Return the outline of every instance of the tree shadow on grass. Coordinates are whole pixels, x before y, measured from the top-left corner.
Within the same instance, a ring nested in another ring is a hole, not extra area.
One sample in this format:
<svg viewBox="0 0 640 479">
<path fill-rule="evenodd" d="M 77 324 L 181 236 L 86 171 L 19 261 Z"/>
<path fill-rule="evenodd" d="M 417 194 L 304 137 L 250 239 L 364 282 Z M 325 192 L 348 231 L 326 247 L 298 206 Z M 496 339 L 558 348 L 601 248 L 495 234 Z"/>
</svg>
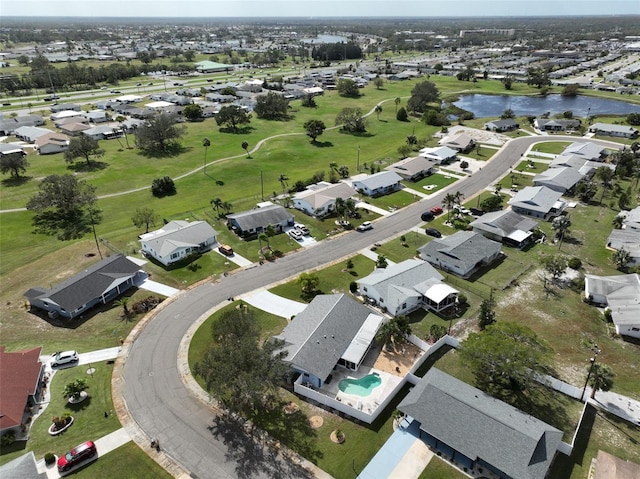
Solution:
<svg viewBox="0 0 640 479">
<path fill-rule="evenodd" d="M 4 179 L 3 179 L 1 183 L 3 187 L 15 187 L 20 186 L 24 184 L 33 179 L 33 177 L 27 176 L 12 177 L 14 176 Z"/>
<path fill-rule="evenodd" d="M 67 169 L 71 170 L 75 172 L 90 172 L 99 171 L 105 169 L 109 166 L 109 163 L 100 161 L 96 161 L 92 160 L 89 164 L 85 161 L 79 162 L 74 162 L 67 166 Z"/>
<path fill-rule="evenodd" d="M 238 128 L 234 129 L 231 127 L 223 127 L 219 128 L 220 133 L 240 134 L 245 135 L 250 133 L 256 128 L 249 126 L 245 126 L 243 127 L 236 127 Z"/>
<path fill-rule="evenodd" d="M 166 150 L 140 150 L 140 154 L 145 157 L 150 158 L 170 158 L 178 156 L 187 153 L 193 149 L 190 147 L 186 147 L 178 143 L 174 143 L 167 146 Z"/>
<path fill-rule="evenodd" d="M 332 142 L 328 141 L 318 142 L 320 141 L 312 141 L 311 144 L 316 147 L 319 148 L 325 148 L 332 147 L 334 146 Z"/>
<path fill-rule="evenodd" d="M 64 407 L 69 410 L 73 412 L 76 412 L 84 410 L 90 407 L 92 398 L 89 394 L 83 401 L 76 403 L 71 403 L 67 401 Z"/>
<path fill-rule="evenodd" d="M 258 474 L 263 474 L 270 477 L 303 478 L 309 477 L 309 473 L 304 469 L 279 453 L 277 444 L 259 429 L 229 414 L 224 414 L 216 417 L 212 425 L 208 428 L 215 438 L 222 441 L 227 448 L 226 460 L 235 464 L 236 477 L 240 479 L 249 479 Z"/>
</svg>

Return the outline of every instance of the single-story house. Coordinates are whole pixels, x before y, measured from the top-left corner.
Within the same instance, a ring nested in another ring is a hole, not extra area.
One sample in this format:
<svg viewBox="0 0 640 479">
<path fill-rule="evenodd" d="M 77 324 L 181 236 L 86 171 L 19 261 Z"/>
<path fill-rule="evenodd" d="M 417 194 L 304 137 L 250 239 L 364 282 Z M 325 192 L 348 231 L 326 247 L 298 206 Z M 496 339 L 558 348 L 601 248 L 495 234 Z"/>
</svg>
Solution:
<svg viewBox="0 0 640 479">
<path fill-rule="evenodd" d="M 217 93 L 209 93 L 205 95 L 205 99 L 212 102 L 221 103 L 230 103 L 232 102 L 237 98 L 233 95 L 225 95 Z"/>
<path fill-rule="evenodd" d="M 296 193 L 293 197 L 293 204 L 296 209 L 303 211 L 309 215 L 321 217 L 330 214 L 334 209 L 336 199 L 340 198 L 346 200 L 352 198 L 357 192 L 350 186 L 343 182 L 333 184 L 322 182 L 314 185 L 311 185 L 304 191 Z"/>
<path fill-rule="evenodd" d="M 519 124 L 513 119 L 501 119 L 499 120 L 495 120 L 488 122 L 484 124 L 484 129 L 495 132 L 505 132 L 514 130 L 519 128 Z"/>
<path fill-rule="evenodd" d="M 177 220 L 169 222 L 160 229 L 140 235 L 141 250 L 144 255 L 152 257 L 166 266 L 181 260 L 192 254 L 200 253 L 209 249 L 217 242 L 217 232 L 205 221 L 198 221 L 190 222 Z"/>
<path fill-rule="evenodd" d="M 405 180 L 412 181 L 418 181 L 421 179 L 434 173 L 435 169 L 433 163 L 423 156 L 418 156 L 414 157 L 408 157 L 394 163 L 384 168 L 384 170 L 395 172 Z"/>
<path fill-rule="evenodd" d="M 143 100 L 143 96 L 132 94 L 125 94 L 114 98 L 114 102 L 115 101 L 119 103 L 137 103 Z"/>
<path fill-rule="evenodd" d="M 600 450 L 599 449 L 596 458 L 592 460 L 593 475 L 590 476 L 590 479 L 637 479 L 640 475 L 640 465 L 630 461 L 624 460 Z"/>
<path fill-rule="evenodd" d="M 436 368 L 431 368 L 419 381 L 397 407 L 411 421 L 417 422 L 419 426 L 419 437 L 438 455 L 448 459 L 473 477 L 488 477 L 504 479 L 545 479 L 563 437 L 562 431 L 443 372 Z"/>
<path fill-rule="evenodd" d="M 617 334 L 636 338 L 640 338 L 640 276 L 636 273 L 611 276 L 601 276 L 585 274 L 585 297 L 593 304 L 606 307 L 610 310 L 612 319 L 616 329 Z"/>
<path fill-rule="evenodd" d="M 281 334 L 274 337 L 284 341 L 284 350 L 288 352 L 285 361 L 290 364 L 292 369 L 303 376 L 303 384 L 316 388 L 321 388 L 336 367 L 357 371 L 374 341 L 376 334 L 383 323 L 385 319 L 366 306 L 343 294 L 317 295 L 305 309 L 294 317 Z"/>
<path fill-rule="evenodd" d="M 443 276 L 427 262 L 417 259 L 410 259 L 399 263 L 390 265 L 385 268 L 377 269 L 369 275 L 356 281 L 361 295 L 368 298 L 394 316 L 407 314 L 416 309 L 422 307 L 438 312 L 455 305 L 458 291 L 442 282 Z"/>
<path fill-rule="evenodd" d="M 58 126 L 61 133 L 71 136 L 77 136 L 86 131 L 92 128 L 91 126 L 85 123 L 79 122 L 72 122 L 70 123 L 66 123 Z"/>
<path fill-rule="evenodd" d="M 623 220 L 623 228 L 629 230 L 640 231 L 640 205 L 632 210 L 627 212 Z"/>
<path fill-rule="evenodd" d="M 79 123 L 87 125 L 89 125 L 89 120 L 83 117 L 77 116 L 76 117 L 72 117 L 64 118 L 57 120 L 54 123 L 55 127 L 59 128 L 65 125 L 73 124 L 75 123 Z"/>
<path fill-rule="evenodd" d="M 458 151 L 453 149 L 446 146 L 430 148 L 424 148 L 419 151 L 419 155 L 431 161 L 435 164 L 446 164 L 456 159 Z"/>
<path fill-rule="evenodd" d="M 0 143 L 0 157 L 19 155 L 21 157 L 26 157 L 26 152 L 18 145 L 9 143 L 9 144 L 4 143 Z"/>
<path fill-rule="evenodd" d="M 438 143 L 439 146 L 447 147 L 463 153 L 467 153 L 472 150 L 475 146 L 475 141 L 466 133 L 461 132 L 456 135 L 448 136 L 441 139 Z"/>
<path fill-rule="evenodd" d="M 534 176 L 533 181 L 534 186 L 544 186 L 561 193 L 562 194 L 573 189 L 584 177 L 578 170 L 570 167 L 554 167 Z"/>
<path fill-rule="evenodd" d="M 579 119 L 544 119 L 538 118 L 534 120 L 534 127 L 541 131 L 551 131 L 556 132 L 570 130 L 575 130 L 579 128 L 581 123 Z"/>
<path fill-rule="evenodd" d="M 61 103 L 59 104 L 51 105 L 50 108 L 51 113 L 56 113 L 68 110 L 71 111 L 75 111 L 80 112 L 81 110 L 81 105 L 77 103 Z"/>
<path fill-rule="evenodd" d="M 63 119 L 70 118 L 78 117 L 79 118 L 83 118 L 84 113 L 80 111 L 70 110 L 63 110 L 55 113 L 50 116 L 50 119 L 55 122 Z"/>
<path fill-rule="evenodd" d="M 402 177 L 393 171 L 383 171 L 366 177 L 366 178 L 359 180 L 352 180 L 353 187 L 358 191 L 368 196 L 375 197 L 380 196 L 394 192 L 400 189 Z"/>
<path fill-rule="evenodd" d="M 18 432 L 24 420 L 27 407 L 36 403 L 42 385 L 44 366 L 39 359 L 42 348 L 40 347 L 14 352 L 6 352 L 4 346 L 0 346 L 0 435 L 10 431 Z"/>
<path fill-rule="evenodd" d="M 501 244 L 486 238 L 481 234 L 470 231 L 460 231 L 448 237 L 434 239 L 418 249 L 420 257 L 434 266 L 462 277 L 468 277 L 481 267 L 492 263 L 502 257 Z"/>
<path fill-rule="evenodd" d="M 522 215 L 542 218 L 547 221 L 554 217 L 559 216 L 563 212 L 567 205 L 561 198 L 562 194 L 545 186 L 536 186 L 532 187 L 527 187 L 517 192 L 513 198 L 509 202 L 513 211 Z"/>
<path fill-rule="evenodd" d="M 238 87 L 239 91 L 258 93 L 262 92 L 263 88 L 263 81 L 258 79 L 251 79 L 241 83 Z"/>
<path fill-rule="evenodd" d="M 12 135 L 14 131 L 18 128 L 22 126 L 40 126 L 44 124 L 44 118 L 38 115 L 23 115 L 8 119 L 4 119 L 0 121 L 0 135 L 7 136 Z"/>
<path fill-rule="evenodd" d="M 640 265 L 640 231 L 624 228 L 626 229 L 613 229 L 607 240 L 607 248 L 617 251 L 624 248 L 629 253 L 631 260 L 628 264 L 630 266 Z"/>
<path fill-rule="evenodd" d="M 477 219 L 471 222 L 469 226 L 476 232 L 491 240 L 500 242 L 517 248 L 521 248 L 529 244 L 533 236 L 533 232 L 538 226 L 538 222 L 508 209 L 486 213 Z"/>
<path fill-rule="evenodd" d="M 562 154 L 567 155 L 571 154 L 581 156 L 589 160 L 603 162 L 610 153 L 610 150 L 592 142 L 574 142 L 565 149 Z"/>
<path fill-rule="evenodd" d="M 123 136 L 123 132 L 121 127 L 115 127 L 107 125 L 99 125 L 83 130 L 81 133 L 95 140 L 105 140 L 119 138 Z"/>
<path fill-rule="evenodd" d="M 227 215 L 227 223 L 230 229 L 240 236 L 245 237 L 257 236 L 271 226 L 279 233 L 287 226 L 293 226 L 295 222 L 294 216 L 283 207 L 279 205 L 271 204 L 266 205 L 250 210 L 234 214 Z"/>
<path fill-rule="evenodd" d="M 93 111 L 86 112 L 83 116 L 88 120 L 93 123 L 99 123 L 106 122 L 108 119 L 106 112 L 107 111 L 101 110 L 91 110 Z"/>
<path fill-rule="evenodd" d="M 611 163 L 605 163 L 598 161 L 590 160 L 580 155 L 564 153 L 555 157 L 549 164 L 549 168 L 554 168 L 567 167 L 572 168 L 579 172 L 584 177 L 592 177 L 596 170 L 601 167 L 606 167 L 615 170 L 616 165 Z"/>
<path fill-rule="evenodd" d="M 47 475 L 45 471 L 39 473 L 34 452 L 30 451 L 0 466 L 0 477 L 10 477 L 13 479 L 47 479 Z"/>
<path fill-rule="evenodd" d="M 60 316 L 67 319 L 72 319 L 83 314 L 92 307 L 98 304 L 105 304 L 139 283 L 148 276 L 139 265 L 120 254 L 116 254 L 100 261 L 68 279 L 50 288 L 37 287 L 29 289 L 24 295 L 28 298 L 31 306 L 47 311 L 51 317 Z"/>
<path fill-rule="evenodd" d="M 14 135 L 18 138 L 28 143 L 34 143 L 38 137 L 48 134 L 55 133 L 51 130 L 46 128 L 31 126 L 23 126 L 18 128 L 14 131 Z"/>
<path fill-rule="evenodd" d="M 639 130 L 631 126 L 610 124 L 604 123 L 595 123 L 589 127 L 588 131 L 596 135 L 601 136 L 608 136 L 625 138 L 632 139 L 638 137 L 639 133 Z"/>
<path fill-rule="evenodd" d="M 35 150 L 41 155 L 63 152 L 68 150 L 70 141 L 68 135 L 52 132 L 37 138 L 34 145 Z"/>
</svg>

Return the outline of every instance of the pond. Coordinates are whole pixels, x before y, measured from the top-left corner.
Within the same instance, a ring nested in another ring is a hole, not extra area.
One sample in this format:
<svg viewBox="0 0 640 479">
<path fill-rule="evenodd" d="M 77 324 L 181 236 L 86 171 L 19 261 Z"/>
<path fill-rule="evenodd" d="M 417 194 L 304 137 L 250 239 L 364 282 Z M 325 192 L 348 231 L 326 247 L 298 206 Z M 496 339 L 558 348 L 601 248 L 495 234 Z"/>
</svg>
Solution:
<svg viewBox="0 0 640 479">
<path fill-rule="evenodd" d="M 596 115 L 615 114 L 625 115 L 634 112 L 640 112 L 640 105 L 629 103 L 622 101 L 583 96 L 567 97 L 558 94 L 543 96 L 515 96 L 499 95 L 471 94 L 462 96 L 460 100 L 454 103 L 457 107 L 474 113 L 476 118 L 498 117 L 507 109 L 513 110 L 516 116 L 525 116 L 530 115 L 539 116 L 548 112 L 552 115 L 572 110 L 574 116 L 583 117 Z"/>
</svg>

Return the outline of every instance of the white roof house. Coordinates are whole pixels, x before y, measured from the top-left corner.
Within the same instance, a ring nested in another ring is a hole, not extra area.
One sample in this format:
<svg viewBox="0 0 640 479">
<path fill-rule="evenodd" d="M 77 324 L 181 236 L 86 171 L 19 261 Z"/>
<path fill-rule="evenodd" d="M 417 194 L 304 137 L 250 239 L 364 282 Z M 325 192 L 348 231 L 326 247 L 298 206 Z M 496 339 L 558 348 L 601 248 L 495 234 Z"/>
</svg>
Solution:
<svg viewBox="0 0 640 479">
<path fill-rule="evenodd" d="M 420 150 L 420 155 L 436 164 L 448 163 L 456 158 L 458 151 L 453 149 L 446 146 L 440 146 L 442 147 L 428 148 L 424 148 Z"/>
<path fill-rule="evenodd" d="M 401 188 L 401 183 L 402 177 L 393 171 L 384 171 L 368 176 L 364 179 L 354 180 L 352 183 L 354 188 L 359 191 L 368 196 L 379 196 L 391 193 Z"/>
<path fill-rule="evenodd" d="M 304 191 L 296 193 L 293 198 L 294 207 L 312 216 L 323 216 L 333 211 L 337 197 L 346 200 L 356 195 L 356 191 L 346 183 L 341 182 L 333 184 L 322 182 L 315 185 L 311 185 Z"/>
<path fill-rule="evenodd" d="M 518 213 L 526 216 L 530 216 L 547 220 L 560 215 L 568 205 L 561 199 L 562 193 L 551 189 L 545 186 L 535 186 L 533 187 L 527 187 L 519 191 L 509 202 L 513 210 Z"/>
<path fill-rule="evenodd" d="M 592 304 L 605 305 L 610 309 L 613 322 L 618 334 L 636 338 L 640 338 L 640 276 L 636 273 L 624 275 L 608 276 L 585 275 L 585 295 Z"/>
<path fill-rule="evenodd" d="M 184 221 L 171 221 L 159 229 L 139 236 L 143 254 L 154 258 L 165 266 L 184 259 L 190 255 L 200 253 L 209 249 L 217 242 L 217 232 L 205 221 L 188 222 Z"/>
<path fill-rule="evenodd" d="M 639 134 L 639 130 L 630 126 L 602 123 L 595 123 L 589 127 L 589 131 L 597 135 L 618 137 L 627 138 L 636 138 Z"/>
<path fill-rule="evenodd" d="M 457 297 L 458 291 L 450 286 L 442 283 L 443 276 L 432 266 L 427 262 L 417 259 L 410 259 L 381 269 L 377 269 L 369 275 L 357 281 L 360 293 L 386 309 L 388 313 L 395 316 L 405 314 L 423 306 L 438 312 L 454 305 Z"/>
<path fill-rule="evenodd" d="M 626 213 L 625 217 L 623 221 L 623 228 L 630 230 L 640 231 L 640 205 L 632 210 Z"/>
<path fill-rule="evenodd" d="M 545 186 L 553 190 L 563 193 L 571 189 L 583 179 L 583 175 L 576 169 L 569 167 L 555 167 L 553 168 L 549 168 L 545 171 L 536 175 L 533 179 L 533 184 L 536 186 Z"/>
</svg>

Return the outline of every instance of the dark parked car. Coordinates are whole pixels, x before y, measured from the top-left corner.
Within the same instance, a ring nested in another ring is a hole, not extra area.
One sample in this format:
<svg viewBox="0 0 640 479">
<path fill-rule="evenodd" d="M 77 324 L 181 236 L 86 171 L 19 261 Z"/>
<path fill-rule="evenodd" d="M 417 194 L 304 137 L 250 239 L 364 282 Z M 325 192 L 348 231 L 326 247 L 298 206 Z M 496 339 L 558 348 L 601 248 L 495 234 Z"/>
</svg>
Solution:
<svg viewBox="0 0 640 479">
<path fill-rule="evenodd" d="M 475 216 L 482 216 L 485 212 L 481 209 L 472 207 L 472 208 L 469 209 L 471 214 Z"/>
<path fill-rule="evenodd" d="M 57 467 L 59 472 L 65 472 L 87 459 L 92 458 L 97 454 L 97 450 L 93 441 L 87 441 L 72 449 L 68 452 L 58 458 Z"/>
<path fill-rule="evenodd" d="M 425 231 L 426 234 L 433 237 L 437 238 L 441 238 L 442 236 L 442 234 L 437 229 L 433 228 L 426 228 Z"/>
<path fill-rule="evenodd" d="M 428 211 L 422 213 L 421 218 L 422 221 L 431 221 L 435 218 L 434 214 Z"/>
</svg>

